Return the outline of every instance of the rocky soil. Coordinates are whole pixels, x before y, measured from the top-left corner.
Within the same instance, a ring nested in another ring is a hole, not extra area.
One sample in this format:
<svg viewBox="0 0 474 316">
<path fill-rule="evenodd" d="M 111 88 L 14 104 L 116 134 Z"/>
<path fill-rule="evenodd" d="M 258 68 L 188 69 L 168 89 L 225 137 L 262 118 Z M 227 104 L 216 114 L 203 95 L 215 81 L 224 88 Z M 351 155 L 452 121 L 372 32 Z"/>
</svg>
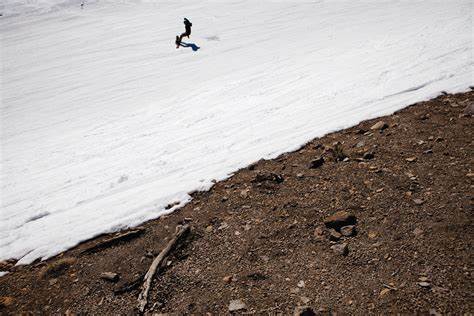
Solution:
<svg viewBox="0 0 474 316">
<path fill-rule="evenodd" d="M 0 278 L 0 312 L 5 315 L 31 312 L 37 314 L 95 314 L 100 315 L 137 314 L 137 301 L 143 277 L 151 263 L 173 236 L 176 226 L 187 222 L 192 230 L 169 255 L 154 278 L 146 314 L 291 314 L 304 315 L 337 313 L 354 314 L 416 313 L 436 315 L 448 313 L 459 314 L 474 312 L 473 259 L 473 133 L 474 91 L 461 94 L 440 96 L 435 99 L 410 106 L 390 116 L 363 122 L 354 127 L 313 140 L 296 152 L 284 154 L 273 160 L 263 160 L 237 172 L 230 179 L 218 183 L 208 192 L 194 192 L 192 202 L 173 214 L 147 223 L 137 229 L 96 238 L 50 260 L 27 266 L 14 266 L 14 261 L 0 262 L 0 270 L 11 272 Z"/>
</svg>

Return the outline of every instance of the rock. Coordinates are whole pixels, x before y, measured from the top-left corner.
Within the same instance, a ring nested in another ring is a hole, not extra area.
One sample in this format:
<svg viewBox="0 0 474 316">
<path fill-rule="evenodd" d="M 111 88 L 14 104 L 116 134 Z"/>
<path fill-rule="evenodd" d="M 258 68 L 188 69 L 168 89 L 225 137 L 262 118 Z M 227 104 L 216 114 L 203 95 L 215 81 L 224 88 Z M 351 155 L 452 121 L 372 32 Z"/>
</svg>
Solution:
<svg viewBox="0 0 474 316">
<path fill-rule="evenodd" d="M 305 282 L 302 280 L 300 280 L 297 284 L 298 287 L 300 288 L 304 288 L 305 286 Z"/>
<path fill-rule="evenodd" d="M 308 304 L 311 300 L 311 299 L 305 296 L 301 296 L 300 299 L 303 304 Z"/>
<path fill-rule="evenodd" d="M 329 228 L 333 228 L 337 230 L 344 226 L 350 225 L 354 225 L 356 222 L 356 217 L 346 211 L 340 211 L 328 217 L 324 220 L 324 224 Z"/>
<path fill-rule="evenodd" d="M 427 149 L 429 150 L 426 150 L 422 153 L 425 154 L 432 154 L 433 152 L 433 150 L 431 149 Z"/>
<path fill-rule="evenodd" d="M 432 286 L 431 285 L 429 282 L 418 282 L 418 285 L 424 288 L 428 288 Z"/>
<path fill-rule="evenodd" d="M 418 159 L 415 157 L 411 157 L 404 159 L 408 162 L 414 162 Z"/>
<path fill-rule="evenodd" d="M 299 177 L 300 179 L 304 177 L 304 174 L 303 173 L 299 173 L 296 175 L 298 179 Z"/>
<path fill-rule="evenodd" d="M 421 205 L 425 202 L 423 200 L 419 199 L 414 199 L 413 202 L 417 205 Z"/>
<path fill-rule="evenodd" d="M 415 236 L 419 236 L 423 234 L 423 230 L 419 228 L 415 228 L 413 232 L 413 233 Z"/>
<path fill-rule="evenodd" d="M 332 241 L 337 241 L 342 237 L 341 233 L 340 233 L 333 229 L 331 229 L 330 232 L 329 239 Z"/>
<path fill-rule="evenodd" d="M 269 172 L 260 172 L 262 173 L 258 173 L 252 181 L 252 182 L 257 183 L 267 182 L 282 183 L 284 180 L 282 176 L 281 175 Z"/>
<path fill-rule="evenodd" d="M 467 105 L 463 111 L 463 114 L 467 116 L 473 116 L 474 114 L 474 102 L 471 102 L 471 103 Z"/>
<path fill-rule="evenodd" d="M 381 290 L 379 296 L 379 297 L 383 297 L 384 296 L 390 292 L 390 289 L 386 288 L 385 288 Z"/>
<path fill-rule="evenodd" d="M 233 278 L 234 277 L 230 275 L 228 276 L 223 277 L 223 279 L 222 279 L 224 283 L 228 283 L 227 284 L 232 282 Z"/>
<path fill-rule="evenodd" d="M 345 226 L 341 227 L 340 231 L 343 236 L 348 237 L 354 236 L 356 231 L 355 230 L 355 226 L 353 225 L 347 225 L 349 226 Z"/>
<path fill-rule="evenodd" d="M 421 276 L 420 278 L 419 276 L 419 281 L 424 282 L 428 282 L 429 280 L 429 278 L 425 276 Z"/>
<path fill-rule="evenodd" d="M 295 308 L 294 312 L 294 316 L 311 316 L 316 315 L 316 314 L 311 307 L 307 306 L 299 306 Z"/>
<path fill-rule="evenodd" d="M 320 226 L 319 226 L 315 228 L 314 232 L 314 236 L 318 239 L 322 239 L 324 236 L 324 228 Z"/>
<path fill-rule="evenodd" d="M 238 299 L 236 300 L 231 300 L 228 307 L 229 312 L 235 312 L 241 310 L 246 309 L 246 305 L 242 300 Z"/>
<path fill-rule="evenodd" d="M 376 238 L 378 234 L 376 234 L 378 233 L 374 231 L 370 231 L 368 232 L 368 236 L 371 240 L 372 239 Z"/>
<path fill-rule="evenodd" d="M 111 282 L 115 282 L 119 280 L 119 275 L 117 273 L 109 272 L 103 272 L 102 274 L 101 272 L 100 278 Z"/>
<path fill-rule="evenodd" d="M 222 222 L 221 225 L 216 229 L 221 230 L 223 230 L 229 227 L 229 226 L 226 222 Z"/>
<path fill-rule="evenodd" d="M 383 121 L 379 121 L 370 128 L 372 130 L 383 130 L 387 128 L 388 128 L 388 124 Z"/>
<path fill-rule="evenodd" d="M 332 249 L 334 253 L 345 256 L 349 253 L 349 251 L 348 247 L 346 243 L 342 243 L 344 244 L 338 244 L 331 246 L 331 250 Z"/>
<path fill-rule="evenodd" d="M 324 158 L 321 156 L 317 158 L 312 160 L 310 163 L 309 168 L 314 169 L 319 167 L 323 165 L 324 163 Z"/>
<path fill-rule="evenodd" d="M 208 225 L 205 230 L 205 231 L 209 233 L 213 231 L 213 226 L 212 225 Z"/>
<path fill-rule="evenodd" d="M 4 296 L 0 297 L 0 307 L 7 307 L 12 305 L 14 301 L 13 297 L 7 296 Z"/>
<path fill-rule="evenodd" d="M 359 141 L 355 146 L 356 148 L 360 148 L 364 146 L 365 146 L 365 142 L 363 141 Z"/>
<path fill-rule="evenodd" d="M 370 160 L 374 158 L 374 153 L 370 152 L 366 152 L 363 154 L 363 158 L 367 160 Z"/>
</svg>

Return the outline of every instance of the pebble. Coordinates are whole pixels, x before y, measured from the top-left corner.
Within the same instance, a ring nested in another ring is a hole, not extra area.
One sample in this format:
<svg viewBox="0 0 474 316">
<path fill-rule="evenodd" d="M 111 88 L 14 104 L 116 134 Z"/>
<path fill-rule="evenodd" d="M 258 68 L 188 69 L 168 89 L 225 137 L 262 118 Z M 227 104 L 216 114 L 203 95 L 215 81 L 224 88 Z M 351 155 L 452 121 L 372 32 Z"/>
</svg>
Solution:
<svg viewBox="0 0 474 316">
<path fill-rule="evenodd" d="M 355 233 L 355 226 L 353 225 L 347 225 L 349 226 L 345 226 L 341 227 L 340 231 L 343 236 L 348 237 L 353 236 Z"/>
<path fill-rule="evenodd" d="M 229 312 L 233 312 L 238 311 L 244 309 L 246 309 L 246 305 L 242 300 L 238 299 L 236 300 L 231 300 L 228 307 Z"/>
<path fill-rule="evenodd" d="M 340 233 L 333 229 L 331 229 L 330 232 L 329 239 L 332 241 L 337 241 L 342 237 L 341 233 Z"/>
<path fill-rule="evenodd" d="M 423 230 L 419 228 L 415 228 L 413 232 L 413 233 L 415 236 L 419 236 L 423 234 Z"/>
<path fill-rule="evenodd" d="M 223 277 L 223 279 L 222 279 L 224 283 L 231 283 L 233 279 L 234 278 L 230 275 L 228 276 Z"/>
<path fill-rule="evenodd" d="M 100 278 L 109 281 L 114 282 L 118 281 L 119 277 L 120 276 L 116 273 L 110 272 L 103 272 L 102 274 L 101 272 Z"/>
<path fill-rule="evenodd" d="M 425 288 L 428 288 L 432 285 L 428 282 L 418 282 L 418 285 Z"/>
<path fill-rule="evenodd" d="M 383 130 L 387 128 L 388 128 L 388 124 L 383 121 L 379 121 L 370 128 L 372 130 Z"/>
<path fill-rule="evenodd" d="M 418 159 L 415 157 L 409 157 L 405 159 L 407 162 L 414 162 Z"/>
<path fill-rule="evenodd" d="M 7 307 L 13 304 L 14 299 L 12 298 L 14 297 L 7 296 L 3 296 L 1 297 L 0 298 L 0 307 Z"/>
<path fill-rule="evenodd" d="M 342 243 L 344 244 L 337 244 L 330 247 L 333 251 L 334 253 L 345 256 L 349 253 L 348 247 L 346 243 Z"/>
<path fill-rule="evenodd" d="M 417 205 L 421 205 L 425 202 L 423 200 L 419 199 L 414 199 L 413 202 Z"/>
<path fill-rule="evenodd" d="M 304 288 L 305 286 L 305 282 L 302 280 L 300 280 L 297 285 L 299 288 Z"/>
<path fill-rule="evenodd" d="M 355 216 L 345 211 L 339 211 L 332 215 L 326 218 L 325 217 L 324 223 L 327 227 L 331 228 L 338 229 L 344 226 L 351 225 L 355 224 L 356 220 Z"/>
</svg>

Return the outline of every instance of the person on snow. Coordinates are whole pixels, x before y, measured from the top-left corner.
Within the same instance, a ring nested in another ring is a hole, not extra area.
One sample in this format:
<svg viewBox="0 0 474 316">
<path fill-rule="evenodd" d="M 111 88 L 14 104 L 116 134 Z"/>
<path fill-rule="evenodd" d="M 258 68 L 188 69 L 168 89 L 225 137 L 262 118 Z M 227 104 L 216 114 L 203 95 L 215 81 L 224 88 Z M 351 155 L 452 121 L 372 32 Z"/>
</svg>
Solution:
<svg viewBox="0 0 474 316">
<path fill-rule="evenodd" d="M 184 18 L 184 22 L 183 22 L 185 25 L 185 32 L 180 35 L 178 38 L 178 35 L 176 39 L 177 49 L 180 45 L 183 37 L 185 37 L 185 36 L 189 38 L 190 34 L 191 36 L 191 31 L 192 23 L 186 18 Z"/>
</svg>

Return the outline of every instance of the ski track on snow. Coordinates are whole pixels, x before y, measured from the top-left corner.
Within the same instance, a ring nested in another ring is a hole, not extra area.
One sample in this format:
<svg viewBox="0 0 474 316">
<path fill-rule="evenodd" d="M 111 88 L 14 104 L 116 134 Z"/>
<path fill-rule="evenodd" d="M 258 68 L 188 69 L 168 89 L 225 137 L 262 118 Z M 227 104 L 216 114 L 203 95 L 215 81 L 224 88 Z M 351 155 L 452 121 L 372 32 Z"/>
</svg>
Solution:
<svg viewBox="0 0 474 316">
<path fill-rule="evenodd" d="M 5 0 L 0 7 L 2 83 L 0 259 L 18 258 L 20 263 L 30 263 L 38 258 L 46 259 L 99 234 L 134 226 L 172 211 L 189 201 L 188 191 L 210 189 L 213 179 L 222 180 L 237 170 L 261 158 L 273 158 L 284 152 L 294 150 L 315 137 L 356 124 L 362 120 L 392 113 L 406 105 L 433 97 L 443 91 L 464 92 L 473 82 L 472 2 L 468 1 L 216 1 L 137 2 L 87 1 L 84 9 L 72 0 L 32 1 Z M 201 47 L 196 53 L 189 48 L 174 49 L 174 37 L 183 31 L 182 19 L 186 15 L 193 24 L 191 39 L 184 41 Z M 172 201 L 182 202 L 170 210 L 163 209 Z"/>
</svg>

